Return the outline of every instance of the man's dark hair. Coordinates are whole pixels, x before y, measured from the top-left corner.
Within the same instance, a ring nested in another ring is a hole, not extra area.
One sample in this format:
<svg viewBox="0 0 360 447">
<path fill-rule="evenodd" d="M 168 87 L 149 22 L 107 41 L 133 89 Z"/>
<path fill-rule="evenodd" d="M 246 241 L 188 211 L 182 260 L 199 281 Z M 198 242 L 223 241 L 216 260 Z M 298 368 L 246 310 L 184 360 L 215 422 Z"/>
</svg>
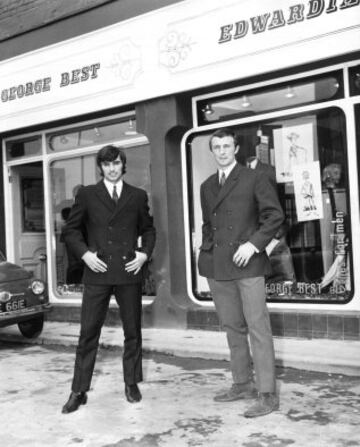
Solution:
<svg viewBox="0 0 360 447">
<path fill-rule="evenodd" d="M 122 174 L 125 174 L 126 170 L 126 156 L 125 154 L 120 148 L 113 145 L 107 145 L 102 148 L 101 148 L 97 154 L 96 159 L 97 166 L 99 167 L 102 176 L 103 176 L 102 167 L 101 168 L 101 163 L 106 162 L 110 162 L 116 160 L 119 156 L 122 163 Z"/>
<path fill-rule="evenodd" d="M 239 144 L 237 136 L 233 130 L 225 127 L 226 128 L 222 128 L 218 129 L 212 134 L 211 135 L 209 139 L 209 147 L 211 152 L 212 150 L 212 141 L 214 137 L 223 138 L 228 136 L 233 137 L 234 142 L 235 146 Z"/>
</svg>

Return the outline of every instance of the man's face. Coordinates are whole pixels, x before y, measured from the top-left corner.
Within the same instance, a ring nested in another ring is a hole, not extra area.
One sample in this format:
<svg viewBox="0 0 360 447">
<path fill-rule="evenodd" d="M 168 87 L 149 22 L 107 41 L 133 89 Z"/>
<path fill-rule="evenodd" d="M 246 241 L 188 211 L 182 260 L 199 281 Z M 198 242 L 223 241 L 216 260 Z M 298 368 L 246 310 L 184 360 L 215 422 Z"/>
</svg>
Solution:
<svg viewBox="0 0 360 447">
<path fill-rule="evenodd" d="M 101 166 L 103 174 L 105 179 L 112 183 L 117 183 L 120 179 L 122 175 L 123 167 L 121 160 L 119 155 L 114 161 L 105 161 L 101 163 Z"/>
<path fill-rule="evenodd" d="M 211 141 L 211 149 L 214 156 L 216 162 L 219 168 L 225 168 L 231 165 L 235 160 L 235 154 L 239 151 L 239 146 L 235 144 L 234 140 L 232 136 L 225 136 L 221 138 L 219 137 L 214 137 Z"/>
</svg>

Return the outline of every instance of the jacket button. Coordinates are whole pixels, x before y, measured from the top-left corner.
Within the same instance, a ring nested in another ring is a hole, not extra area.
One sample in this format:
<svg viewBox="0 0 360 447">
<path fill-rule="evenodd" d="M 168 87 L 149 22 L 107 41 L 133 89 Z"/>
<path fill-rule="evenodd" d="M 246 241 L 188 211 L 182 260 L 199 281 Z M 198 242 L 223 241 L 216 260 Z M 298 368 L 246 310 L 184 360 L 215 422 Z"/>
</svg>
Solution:
<svg viewBox="0 0 360 447">
<path fill-rule="evenodd" d="M 216 243 L 215 242 L 214 247 L 218 247 L 218 244 Z"/>
<path fill-rule="evenodd" d="M 233 226 L 229 225 L 231 226 L 228 226 L 228 229 L 231 230 L 233 229 Z"/>
<path fill-rule="evenodd" d="M 213 227 L 213 231 L 216 231 L 217 229 L 217 227 Z"/>
<path fill-rule="evenodd" d="M 112 240 L 108 240 L 108 245 L 111 245 L 113 243 Z"/>
<path fill-rule="evenodd" d="M 112 226 L 108 226 L 108 229 L 111 230 L 114 228 Z"/>
<path fill-rule="evenodd" d="M 215 211 L 213 214 L 215 217 L 217 215 Z"/>
</svg>

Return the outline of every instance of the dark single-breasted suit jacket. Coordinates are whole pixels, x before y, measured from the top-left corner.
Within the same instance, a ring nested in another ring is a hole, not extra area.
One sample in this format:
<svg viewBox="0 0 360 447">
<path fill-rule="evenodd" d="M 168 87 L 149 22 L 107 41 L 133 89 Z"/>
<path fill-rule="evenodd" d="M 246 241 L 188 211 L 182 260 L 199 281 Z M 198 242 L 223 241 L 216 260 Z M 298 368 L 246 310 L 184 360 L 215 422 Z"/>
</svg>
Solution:
<svg viewBox="0 0 360 447">
<path fill-rule="evenodd" d="M 209 177 L 201 186 L 200 192 L 203 217 L 202 238 L 198 263 L 200 275 L 218 280 L 228 280 L 259 276 L 263 276 L 271 271 L 269 260 L 264 250 L 276 233 L 283 221 L 283 212 L 275 190 L 271 185 L 267 175 L 258 170 L 252 170 L 237 164 L 231 172 L 224 185 L 220 188 L 217 173 Z M 232 258 L 239 245 L 250 241 L 260 252 L 253 255 L 246 267 L 239 267 L 235 265 Z"/>
<path fill-rule="evenodd" d="M 155 242 L 155 229 L 153 225 L 153 220 L 149 213 L 148 199 L 145 191 L 124 182 L 121 195 L 116 205 L 111 198 L 103 181 L 96 184 L 84 187 L 79 190 L 67 221 L 63 229 L 63 237 L 68 249 L 72 251 L 76 257 L 80 259 L 86 251 L 97 252 L 97 256 L 107 264 L 107 273 L 95 273 L 85 265 L 83 280 L 84 284 L 104 284 L 115 285 L 141 282 L 142 278 L 141 271 L 135 276 L 133 272 L 127 273 L 124 266 L 134 255 L 135 249 L 146 253 L 149 259 L 152 253 Z M 139 235 L 141 236 L 142 244 L 141 248 L 137 247 Z M 84 234 L 85 227 L 86 238 Z"/>
</svg>

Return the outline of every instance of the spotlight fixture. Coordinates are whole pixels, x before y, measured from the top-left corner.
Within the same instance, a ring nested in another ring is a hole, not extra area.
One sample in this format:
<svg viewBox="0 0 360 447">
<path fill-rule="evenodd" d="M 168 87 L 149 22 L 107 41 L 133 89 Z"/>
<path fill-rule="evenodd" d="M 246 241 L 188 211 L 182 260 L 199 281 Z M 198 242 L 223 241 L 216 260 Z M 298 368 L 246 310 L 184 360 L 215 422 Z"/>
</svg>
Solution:
<svg viewBox="0 0 360 447">
<path fill-rule="evenodd" d="M 202 108 L 203 113 L 206 115 L 212 115 L 214 112 L 214 110 L 213 110 L 211 105 L 210 104 L 206 104 L 204 108 L 203 110 Z"/>
<path fill-rule="evenodd" d="M 291 86 L 287 86 L 286 90 L 285 97 L 289 99 L 294 98 L 296 95 L 292 87 Z"/>
<path fill-rule="evenodd" d="M 96 137 L 98 137 L 98 138 L 102 136 L 101 130 L 97 127 L 94 127 L 94 132 Z"/>
<path fill-rule="evenodd" d="M 134 123 L 132 119 L 129 119 L 128 126 L 127 130 L 123 133 L 126 135 L 129 136 L 137 135 L 137 131 L 136 131 Z"/>
<path fill-rule="evenodd" d="M 360 72 L 356 72 L 355 75 L 354 83 L 357 89 L 360 90 Z"/>
<path fill-rule="evenodd" d="M 246 95 L 243 95 L 241 102 L 241 107 L 246 108 L 250 106 L 251 106 L 251 102 L 250 101 Z"/>
</svg>

